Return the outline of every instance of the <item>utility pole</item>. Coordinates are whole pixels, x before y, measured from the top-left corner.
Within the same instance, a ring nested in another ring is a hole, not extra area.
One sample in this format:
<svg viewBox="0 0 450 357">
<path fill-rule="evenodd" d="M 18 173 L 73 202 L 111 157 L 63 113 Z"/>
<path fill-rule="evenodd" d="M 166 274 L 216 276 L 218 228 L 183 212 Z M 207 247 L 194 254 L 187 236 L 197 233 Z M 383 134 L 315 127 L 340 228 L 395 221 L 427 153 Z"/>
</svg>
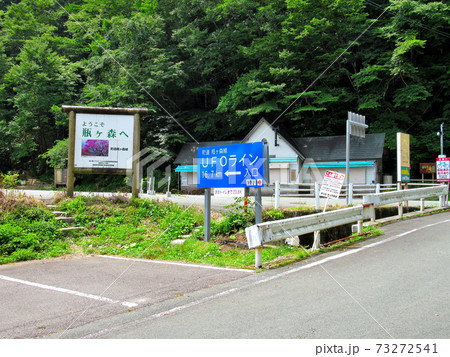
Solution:
<svg viewBox="0 0 450 357">
<path fill-rule="evenodd" d="M 440 136 L 441 155 L 444 155 L 444 123 L 441 123 L 440 130 L 441 131 L 437 132 L 437 135 Z"/>
</svg>

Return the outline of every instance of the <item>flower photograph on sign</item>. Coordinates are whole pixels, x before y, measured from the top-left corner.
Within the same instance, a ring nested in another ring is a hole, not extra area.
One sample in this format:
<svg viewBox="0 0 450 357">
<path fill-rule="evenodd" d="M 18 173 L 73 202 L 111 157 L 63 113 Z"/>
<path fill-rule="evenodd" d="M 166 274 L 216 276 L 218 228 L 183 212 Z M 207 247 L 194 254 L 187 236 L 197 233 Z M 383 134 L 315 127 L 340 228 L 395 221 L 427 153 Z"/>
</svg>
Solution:
<svg viewBox="0 0 450 357">
<path fill-rule="evenodd" d="M 81 151 L 81 155 L 84 156 L 98 156 L 107 157 L 109 152 L 109 141 L 107 140 L 83 140 L 82 142 Z"/>
</svg>

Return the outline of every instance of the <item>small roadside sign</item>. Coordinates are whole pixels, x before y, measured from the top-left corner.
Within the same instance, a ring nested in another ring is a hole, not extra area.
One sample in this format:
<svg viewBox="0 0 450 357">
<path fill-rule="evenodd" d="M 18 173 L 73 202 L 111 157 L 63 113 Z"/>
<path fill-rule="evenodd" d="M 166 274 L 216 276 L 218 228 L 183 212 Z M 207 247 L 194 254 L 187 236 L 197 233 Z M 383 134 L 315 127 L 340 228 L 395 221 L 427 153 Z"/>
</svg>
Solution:
<svg viewBox="0 0 450 357">
<path fill-rule="evenodd" d="M 435 174 L 436 172 L 436 163 L 420 163 L 419 170 L 420 168 L 420 174 Z"/>
<path fill-rule="evenodd" d="M 214 188 L 214 196 L 217 197 L 245 197 L 245 188 Z"/>
<path fill-rule="evenodd" d="M 437 182 L 450 182 L 450 158 L 448 157 L 438 157 L 436 163 L 436 174 Z"/>
<path fill-rule="evenodd" d="M 345 178 L 345 174 L 328 170 L 327 170 L 321 187 L 319 195 L 322 197 L 333 198 L 338 199 L 340 194 L 341 189 Z"/>
</svg>

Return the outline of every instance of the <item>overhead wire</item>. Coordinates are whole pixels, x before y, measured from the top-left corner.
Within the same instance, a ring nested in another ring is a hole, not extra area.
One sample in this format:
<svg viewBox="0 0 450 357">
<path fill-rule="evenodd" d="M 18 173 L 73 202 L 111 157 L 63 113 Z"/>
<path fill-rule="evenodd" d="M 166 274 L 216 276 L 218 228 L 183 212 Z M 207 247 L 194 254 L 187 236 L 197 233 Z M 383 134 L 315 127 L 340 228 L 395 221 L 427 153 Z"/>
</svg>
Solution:
<svg viewBox="0 0 450 357">
<path fill-rule="evenodd" d="M 450 34 L 440 30 L 434 28 L 424 24 L 417 20 L 414 20 L 410 18 L 403 15 L 397 11 L 396 11 L 389 9 L 390 5 L 386 6 L 379 4 L 372 0 L 364 0 L 365 3 L 373 7 L 375 7 L 381 9 L 387 9 L 387 13 L 394 15 L 410 23 L 423 28 L 429 31 L 430 31 L 447 38 L 450 38 Z"/>
</svg>

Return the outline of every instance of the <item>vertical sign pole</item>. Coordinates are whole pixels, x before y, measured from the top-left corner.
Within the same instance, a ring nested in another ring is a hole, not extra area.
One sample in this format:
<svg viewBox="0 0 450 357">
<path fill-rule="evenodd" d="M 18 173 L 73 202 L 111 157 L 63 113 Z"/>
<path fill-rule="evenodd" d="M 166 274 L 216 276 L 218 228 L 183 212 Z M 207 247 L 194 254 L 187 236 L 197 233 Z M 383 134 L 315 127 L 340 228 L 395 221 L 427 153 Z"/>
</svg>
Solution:
<svg viewBox="0 0 450 357">
<path fill-rule="evenodd" d="M 139 163 L 140 141 L 140 115 L 136 113 L 134 116 L 134 127 L 133 146 L 133 150 L 132 173 L 132 197 L 137 198 L 139 194 Z"/>
<path fill-rule="evenodd" d="M 73 197 L 74 189 L 74 179 L 75 181 L 74 173 L 74 169 L 75 147 L 75 125 L 76 115 L 74 111 L 69 111 L 69 137 L 68 158 L 68 162 L 67 185 L 67 197 Z"/>
<path fill-rule="evenodd" d="M 263 223 L 262 222 L 262 208 L 261 203 L 262 205 L 261 194 L 261 189 L 262 188 L 259 187 L 255 188 L 255 224 Z M 255 267 L 257 268 L 261 268 L 262 266 L 262 247 L 257 247 L 255 250 Z"/>
<path fill-rule="evenodd" d="M 269 148 L 267 140 L 263 138 L 263 153 L 264 159 L 263 163 L 264 181 L 264 185 L 267 186 L 270 184 L 269 169 Z M 262 223 L 262 202 L 261 187 L 257 187 L 255 190 L 255 224 Z M 262 247 L 257 247 L 255 250 L 255 268 L 262 268 Z"/>
<path fill-rule="evenodd" d="M 350 124 L 351 114 L 352 113 L 348 112 L 348 118 L 346 122 L 346 184 L 347 188 L 349 187 L 350 175 L 349 169 L 350 163 Z M 349 204 L 349 199 L 348 190 L 347 192 L 346 199 L 346 203 Z"/>
<path fill-rule="evenodd" d="M 211 216 L 211 188 L 205 188 L 205 192 L 204 213 L 204 240 L 205 242 L 209 242 L 210 238 Z"/>
</svg>

